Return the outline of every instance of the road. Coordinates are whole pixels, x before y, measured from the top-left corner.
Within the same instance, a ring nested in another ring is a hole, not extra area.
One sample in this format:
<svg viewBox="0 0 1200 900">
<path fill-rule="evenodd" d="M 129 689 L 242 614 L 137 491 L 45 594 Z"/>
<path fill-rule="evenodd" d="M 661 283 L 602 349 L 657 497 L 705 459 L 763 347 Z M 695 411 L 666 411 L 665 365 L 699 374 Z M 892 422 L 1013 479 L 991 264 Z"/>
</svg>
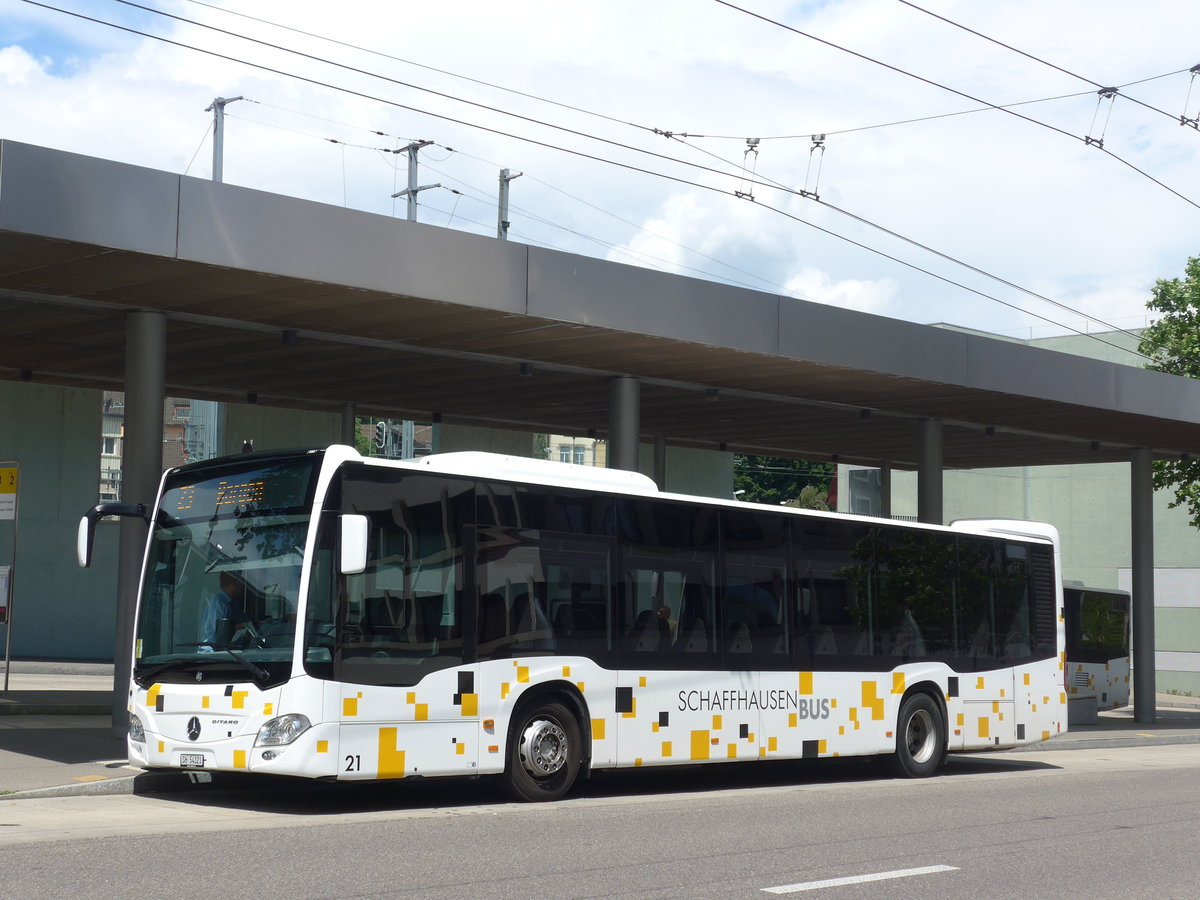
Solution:
<svg viewBox="0 0 1200 900">
<path fill-rule="evenodd" d="M 952 757 L 942 775 L 925 781 L 891 781 L 872 763 L 760 764 L 597 776 L 567 801 L 537 806 L 499 802 L 490 787 L 469 782 L 331 786 L 300 782 L 265 790 L 251 784 L 234 791 L 204 785 L 179 795 L 70 797 L 0 801 L 0 850 L 5 896 L 152 897 L 207 898 L 264 894 L 294 898 L 418 897 L 427 898 L 630 898 L 819 896 L 832 898 L 977 897 L 1191 898 L 1200 882 L 1200 744 Z M 812 885 L 830 879 L 858 879 L 848 884 Z"/>
</svg>

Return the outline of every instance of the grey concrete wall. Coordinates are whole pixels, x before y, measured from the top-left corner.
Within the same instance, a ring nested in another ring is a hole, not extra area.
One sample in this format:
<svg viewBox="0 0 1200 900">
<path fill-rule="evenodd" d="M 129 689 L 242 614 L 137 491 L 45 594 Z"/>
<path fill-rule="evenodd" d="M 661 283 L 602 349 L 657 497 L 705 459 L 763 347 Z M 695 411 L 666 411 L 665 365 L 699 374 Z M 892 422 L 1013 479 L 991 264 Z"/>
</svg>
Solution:
<svg viewBox="0 0 1200 900">
<path fill-rule="evenodd" d="M 21 463 L 15 578 L 13 586 L 12 650 L 14 658 L 112 659 L 115 639 L 117 527 L 104 522 L 98 527 L 92 567 L 80 570 L 75 559 L 75 533 L 79 517 L 98 500 L 101 393 L 95 390 L 65 388 L 27 383 L 0 382 L 0 459 L 16 459 Z M 0 554 L 7 563 L 12 533 L 7 522 L 0 527 Z M 5 627 L 0 625 L 0 641 L 7 638 Z"/>
<path fill-rule="evenodd" d="M 534 437 L 533 433 L 471 426 L 447 424 L 434 425 L 433 451 L 437 453 L 472 450 L 477 451 L 484 451 L 528 458 L 533 455 Z"/>
<path fill-rule="evenodd" d="M 341 441 L 341 414 L 278 408 L 249 404 L 226 404 L 224 408 L 223 444 L 222 455 L 241 454 L 244 441 L 252 440 L 255 451 L 274 449 L 327 446 Z"/>
<path fill-rule="evenodd" d="M 725 499 L 732 499 L 734 469 L 732 453 L 688 448 L 668 447 L 666 461 L 666 481 L 665 488 L 667 492 Z M 653 467 L 654 449 L 653 444 L 642 443 L 639 449 L 639 468 L 642 473 L 653 479 Z"/>
</svg>

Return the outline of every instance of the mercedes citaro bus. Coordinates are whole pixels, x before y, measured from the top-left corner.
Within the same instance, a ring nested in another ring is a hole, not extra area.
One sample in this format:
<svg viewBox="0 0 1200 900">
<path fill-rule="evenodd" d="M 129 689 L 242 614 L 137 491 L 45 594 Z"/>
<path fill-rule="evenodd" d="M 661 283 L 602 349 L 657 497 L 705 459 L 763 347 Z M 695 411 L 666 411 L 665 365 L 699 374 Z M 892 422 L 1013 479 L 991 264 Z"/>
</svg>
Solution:
<svg viewBox="0 0 1200 900">
<path fill-rule="evenodd" d="M 155 505 L 100 504 L 80 522 L 79 560 L 86 565 L 98 517 L 142 514 L 150 524 L 132 649 L 128 749 L 131 762 L 147 769 L 271 773 L 341 781 L 488 774 L 525 800 L 555 800 L 590 770 L 752 760 L 879 755 L 901 776 L 929 776 L 949 751 L 990 750 L 1043 740 L 1065 729 L 1063 598 L 1056 531 L 1030 522 L 979 520 L 942 527 L 664 493 L 640 474 L 474 452 L 448 453 L 405 462 L 363 458 L 348 446 L 251 454 L 188 465 L 165 472 Z"/>
</svg>

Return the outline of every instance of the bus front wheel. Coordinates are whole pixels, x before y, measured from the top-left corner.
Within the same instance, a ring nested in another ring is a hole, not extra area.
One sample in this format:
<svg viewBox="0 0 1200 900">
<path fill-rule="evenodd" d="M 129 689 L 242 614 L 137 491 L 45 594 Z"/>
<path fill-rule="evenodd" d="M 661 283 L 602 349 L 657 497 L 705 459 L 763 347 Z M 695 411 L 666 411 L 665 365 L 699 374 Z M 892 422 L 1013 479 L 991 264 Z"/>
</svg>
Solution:
<svg viewBox="0 0 1200 900">
<path fill-rule="evenodd" d="M 547 701 L 529 706 L 513 719 L 503 784 L 510 795 L 522 801 L 549 801 L 559 799 L 571 788 L 580 767 L 582 738 L 579 725 L 574 715 L 563 704 L 556 701 Z"/>
<path fill-rule="evenodd" d="M 945 756 L 946 742 L 945 728 L 938 704 L 930 695 L 923 693 L 914 693 L 904 699 L 901 705 L 897 723 L 896 740 L 896 749 L 887 759 L 889 769 L 897 776 L 911 778 L 926 777 L 935 773 Z"/>
</svg>

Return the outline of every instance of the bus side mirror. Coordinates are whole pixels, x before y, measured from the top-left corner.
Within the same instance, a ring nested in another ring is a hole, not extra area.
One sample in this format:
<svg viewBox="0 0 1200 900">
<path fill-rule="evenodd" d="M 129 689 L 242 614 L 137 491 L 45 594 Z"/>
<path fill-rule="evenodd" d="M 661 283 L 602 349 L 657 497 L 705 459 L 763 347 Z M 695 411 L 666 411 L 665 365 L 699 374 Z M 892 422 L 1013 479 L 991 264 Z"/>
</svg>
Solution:
<svg viewBox="0 0 1200 900">
<path fill-rule="evenodd" d="M 101 503 L 88 510 L 80 520 L 77 532 L 76 552 L 79 567 L 90 567 L 96 523 L 101 518 L 112 515 L 121 516 L 137 516 L 149 521 L 145 504 L 113 503 Z"/>
<path fill-rule="evenodd" d="M 359 574 L 365 571 L 367 563 L 369 520 L 367 516 L 359 514 L 345 514 L 340 516 L 340 572 L 344 575 Z"/>
</svg>

